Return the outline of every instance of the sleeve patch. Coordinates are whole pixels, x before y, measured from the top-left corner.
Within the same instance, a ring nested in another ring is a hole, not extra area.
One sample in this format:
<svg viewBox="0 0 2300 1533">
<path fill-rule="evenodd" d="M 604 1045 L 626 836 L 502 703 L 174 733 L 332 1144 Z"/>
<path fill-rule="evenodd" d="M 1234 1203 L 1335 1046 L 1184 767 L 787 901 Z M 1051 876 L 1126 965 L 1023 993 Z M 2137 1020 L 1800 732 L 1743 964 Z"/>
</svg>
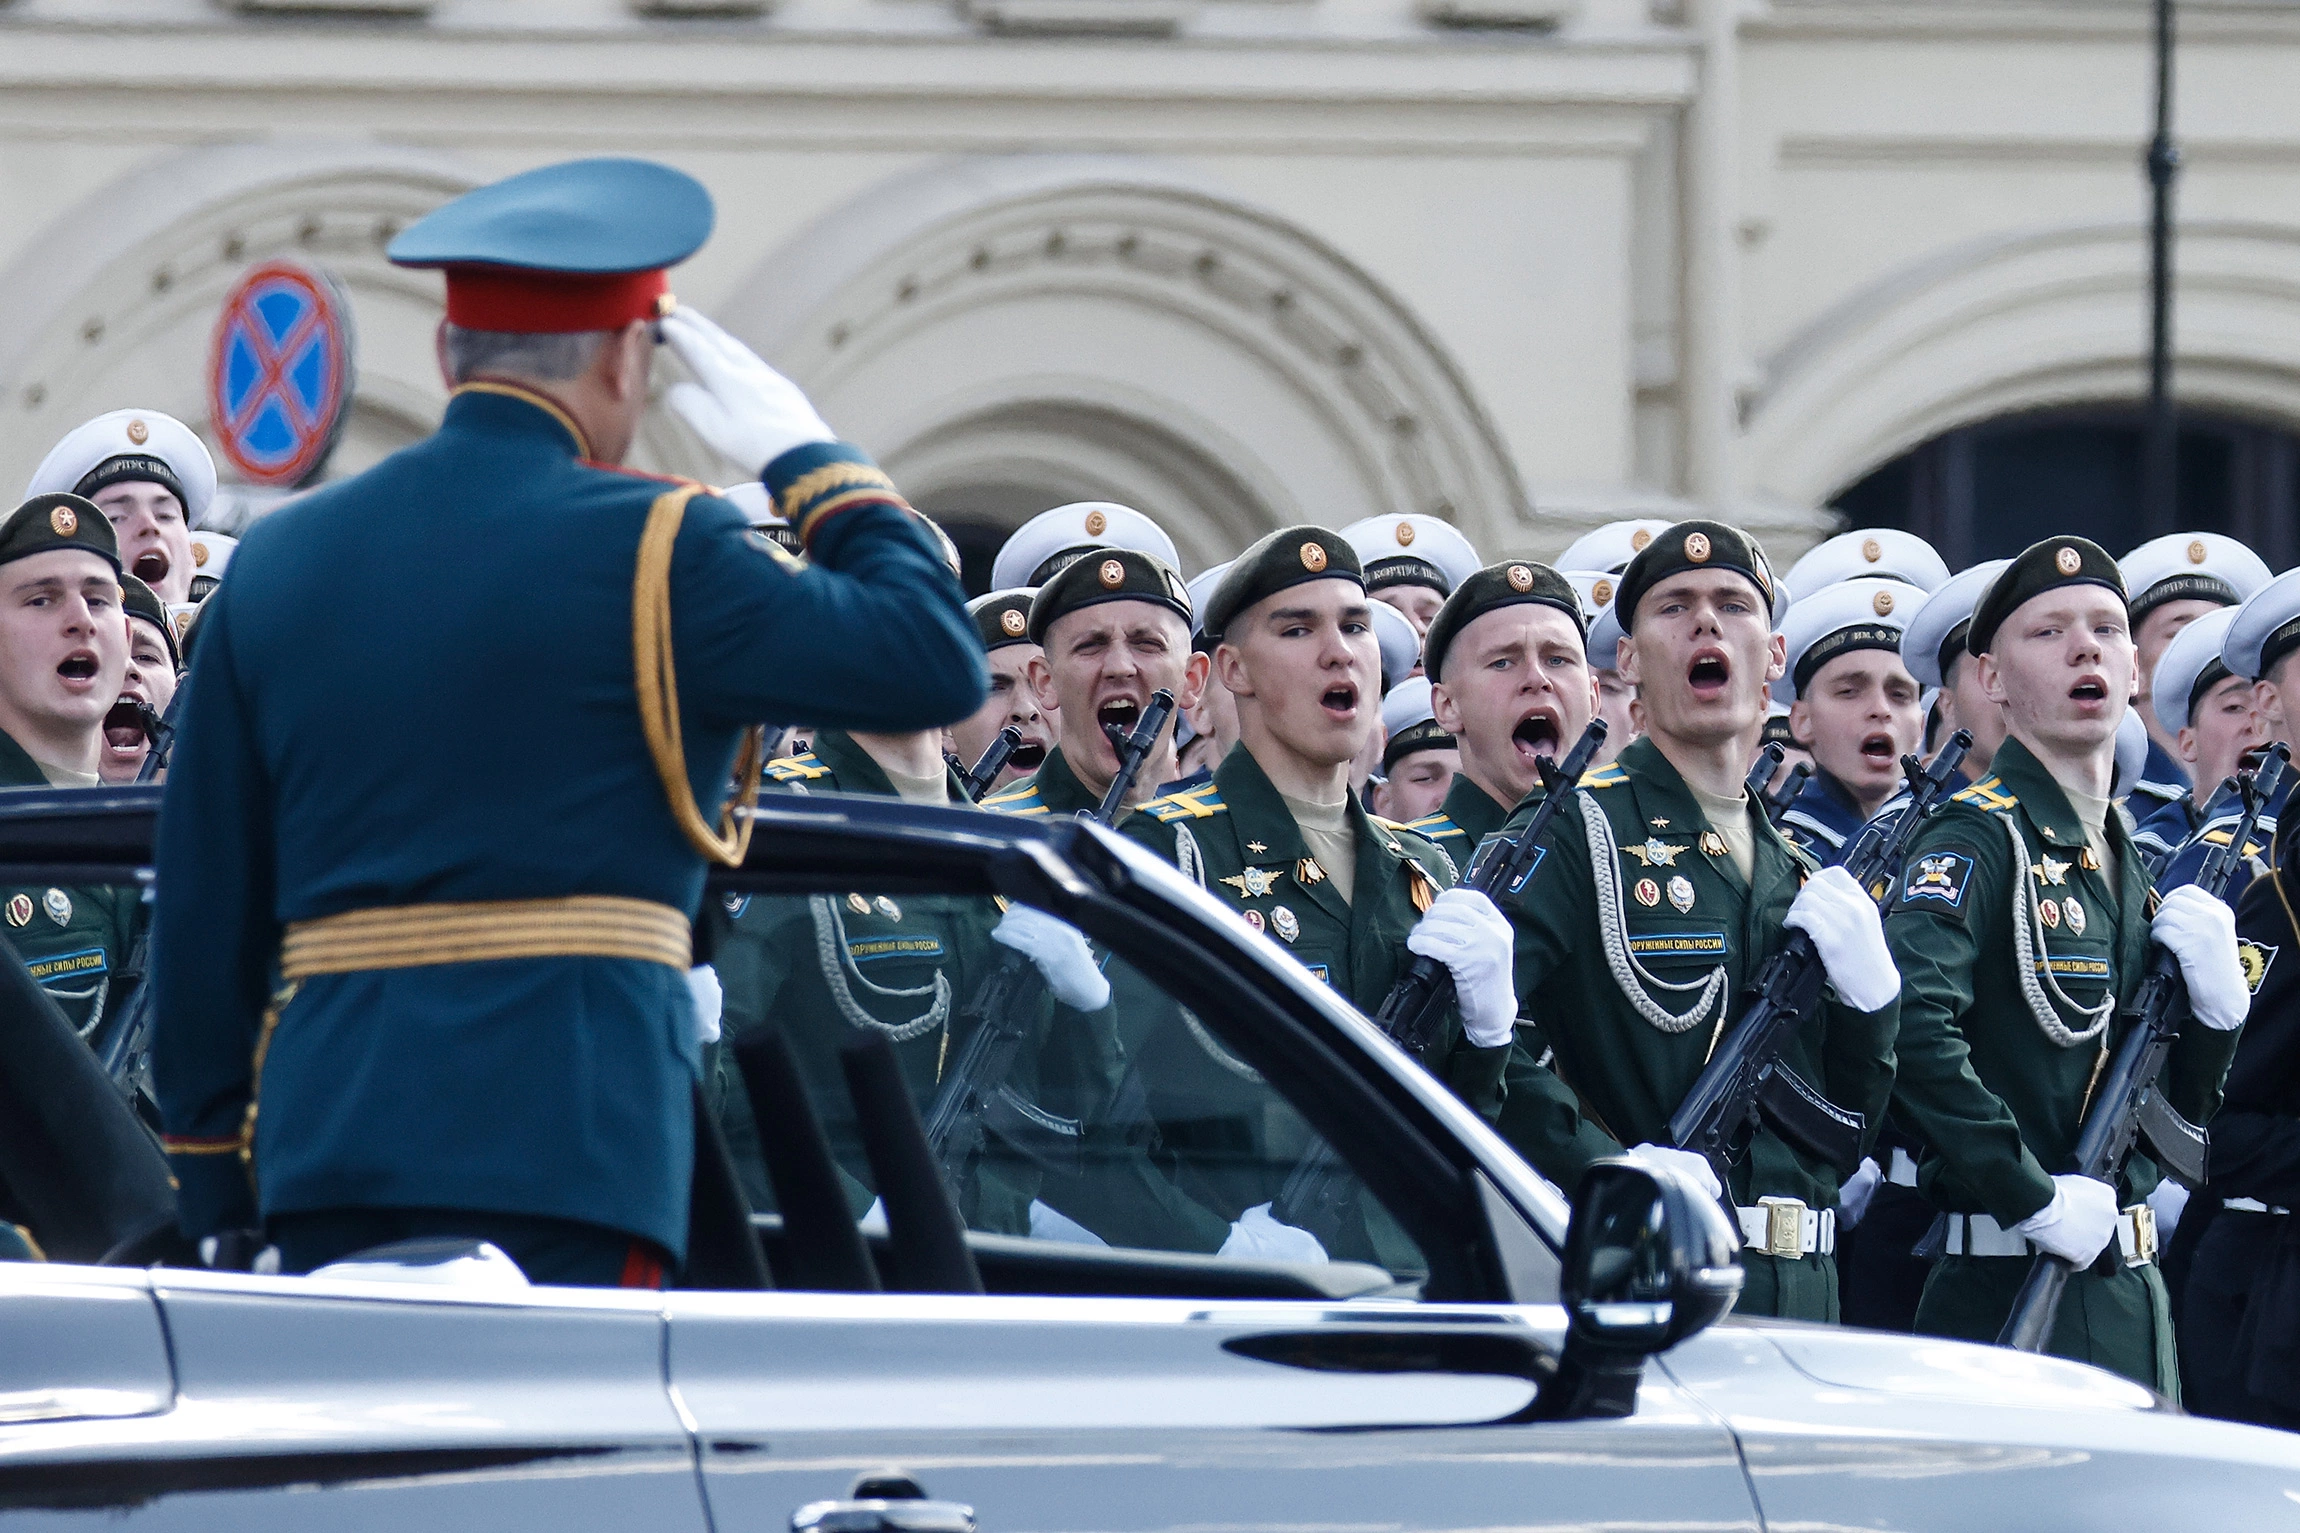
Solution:
<svg viewBox="0 0 2300 1533">
<path fill-rule="evenodd" d="M 1911 860 L 1904 874 L 1900 900 L 1903 909 L 1929 902 L 1951 909 L 1959 909 L 1969 884 L 1974 864 L 1970 856 L 1953 850 L 1920 854 Z"/>
<path fill-rule="evenodd" d="M 2264 982 L 2270 967 L 2280 950 L 2280 946 L 2264 944 L 2249 940 L 2240 940 L 2237 945 L 2239 958 L 2249 992 L 2256 995 Z"/>
</svg>

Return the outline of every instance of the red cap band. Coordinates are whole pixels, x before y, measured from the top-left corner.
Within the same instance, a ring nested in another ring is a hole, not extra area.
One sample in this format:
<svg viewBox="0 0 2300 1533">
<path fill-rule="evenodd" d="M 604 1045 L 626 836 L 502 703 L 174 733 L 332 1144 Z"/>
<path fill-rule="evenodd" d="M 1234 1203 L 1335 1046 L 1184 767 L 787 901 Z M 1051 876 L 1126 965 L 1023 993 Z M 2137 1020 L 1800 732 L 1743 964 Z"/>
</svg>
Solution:
<svg viewBox="0 0 2300 1533">
<path fill-rule="evenodd" d="M 665 270 L 604 274 L 569 273 L 491 266 L 459 266 L 446 269 L 448 322 L 465 329 L 526 334 L 555 334 L 615 330 L 634 321 L 660 317 L 669 289 Z"/>
</svg>

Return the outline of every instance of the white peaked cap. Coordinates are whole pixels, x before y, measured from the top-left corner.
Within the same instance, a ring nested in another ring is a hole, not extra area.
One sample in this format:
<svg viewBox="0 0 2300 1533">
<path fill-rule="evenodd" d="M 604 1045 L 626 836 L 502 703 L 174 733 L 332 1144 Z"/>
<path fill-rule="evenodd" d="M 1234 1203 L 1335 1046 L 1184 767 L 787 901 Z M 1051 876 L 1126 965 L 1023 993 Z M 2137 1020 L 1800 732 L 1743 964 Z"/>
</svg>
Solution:
<svg viewBox="0 0 2300 1533">
<path fill-rule="evenodd" d="M 116 458 L 149 458 L 163 464 L 181 486 L 187 523 L 196 524 L 212 504 L 218 484 L 213 457 L 195 432 L 174 417 L 149 409 L 120 409 L 101 415 L 74 429 L 55 445 L 36 469 L 25 491 L 26 498 L 55 492 L 73 492 L 94 470 Z"/>
<path fill-rule="evenodd" d="M 1359 558 L 1369 590 L 1400 582 L 1433 585 L 1447 595 L 1482 566 L 1475 549 L 1458 529 L 1439 518 L 1417 514 L 1400 514 L 1363 519 L 1339 530 Z"/>
<path fill-rule="evenodd" d="M 1939 687 L 1945 684 L 1938 654 L 1951 631 L 1969 620 L 1996 578 L 2012 561 L 1998 558 L 1962 570 L 1932 592 L 1905 627 L 1902 642 L 1903 665 L 1922 686 Z"/>
<path fill-rule="evenodd" d="M 1046 568 L 1060 556 L 1099 547 L 1147 553 L 1178 572 L 1181 563 L 1170 536 L 1144 513 L 1113 502 L 1079 502 L 1048 510 L 1030 519 L 1007 539 L 994 559 L 991 584 L 994 589 L 1042 586 L 1062 565 Z"/>
<path fill-rule="evenodd" d="M 1951 575 L 1945 562 L 1928 541 L 1898 528 L 1855 529 L 1823 541 L 1800 558 L 1784 577 L 1794 600 L 1801 600 L 1836 582 L 1867 577 L 1889 578 L 1917 586 L 1929 594 L 1947 582 Z"/>
</svg>

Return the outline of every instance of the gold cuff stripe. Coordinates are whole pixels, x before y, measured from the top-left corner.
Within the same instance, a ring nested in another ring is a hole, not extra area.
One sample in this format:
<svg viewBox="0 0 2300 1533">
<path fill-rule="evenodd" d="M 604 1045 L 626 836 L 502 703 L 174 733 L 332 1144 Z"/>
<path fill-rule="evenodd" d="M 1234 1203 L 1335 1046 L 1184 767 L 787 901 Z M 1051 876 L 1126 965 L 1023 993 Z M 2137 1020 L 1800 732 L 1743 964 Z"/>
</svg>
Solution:
<svg viewBox="0 0 2300 1533">
<path fill-rule="evenodd" d="M 670 570 L 675 541 L 688 503 L 702 487 L 688 485 L 659 496 L 652 505 L 640 541 L 634 585 L 633 637 L 638 703 L 644 735 L 676 823 L 694 848 L 708 860 L 739 867 L 747 851 L 765 759 L 763 726 L 754 726 L 745 733 L 736 764 L 737 789 L 722 808 L 716 831 L 703 817 L 690 783 L 683 747 L 672 645 Z"/>
<path fill-rule="evenodd" d="M 787 486 L 778 498 L 778 507 L 785 519 L 796 528 L 813 500 L 833 491 L 858 487 L 880 490 L 891 496 L 896 494 L 894 484 L 883 471 L 869 463 L 837 462 L 824 465 L 808 472 Z"/>
<path fill-rule="evenodd" d="M 827 519 L 838 512 L 857 504 L 882 504 L 907 509 L 907 503 L 889 486 L 884 489 L 866 488 L 852 490 L 818 503 L 806 511 L 798 525 L 802 542 L 811 544 L 812 538 Z"/>
<path fill-rule="evenodd" d="M 608 896 L 577 896 L 557 899 L 424 904 L 353 911 L 290 925 L 281 944 L 280 963 L 283 977 L 296 982 L 310 976 L 535 957 L 604 957 L 656 962 L 684 971 L 692 960 L 688 918 L 674 908 L 646 900 Z"/>
<path fill-rule="evenodd" d="M 246 1142 L 243 1134 L 208 1138 L 183 1138 L 171 1136 L 163 1138 L 163 1147 L 166 1153 L 173 1155 L 239 1155 Z"/>
</svg>

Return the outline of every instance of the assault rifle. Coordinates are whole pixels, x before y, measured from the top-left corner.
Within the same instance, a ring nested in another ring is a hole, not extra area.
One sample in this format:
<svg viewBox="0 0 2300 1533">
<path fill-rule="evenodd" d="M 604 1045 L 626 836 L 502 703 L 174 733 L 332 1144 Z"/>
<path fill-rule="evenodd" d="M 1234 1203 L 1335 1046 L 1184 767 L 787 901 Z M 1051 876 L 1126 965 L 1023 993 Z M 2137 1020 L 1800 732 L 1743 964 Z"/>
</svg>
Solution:
<svg viewBox="0 0 2300 1533">
<path fill-rule="evenodd" d="M 1791 1146 L 1848 1174 L 1859 1164 L 1865 1116 L 1838 1107 L 1788 1067 L 1781 1058 L 1820 1000 L 1827 973 L 1809 935 L 1794 929 L 1752 983 L 1753 1000 L 1714 1053 L 1668 1124 L 1669 1144 L 1707 1156 L 1721 1176 L 1743 1154 L 1760 1120 Z M 1912 755 L 1902 758 L 1909 787 L 1909 804 L 1889 827 L 1856 841 L 1842 866 L 1865 891 L 1896 880 L 1909 840 L 1956 780 L 1956 768 L 1972 741 L 1969 733 L 1959 729 L 1926 768 Z"/>
<path fill-rule="evenodd" d="M 2188 1006 L 2178 958 L 2159 945 L 2133 1004 L 2136 1017 L 2101 1081 L 2095 1104 L 2080 1128 L 2075 1150 L 2075 1172 L 2112 1185 L 2137 1137 L 2145 1134 L 2153 1150 L 2191 1186 L 2204 1183 L 2209 1139 L 2203 1129 L 2186 1121 L 2164 1098 L 2158 1083 Z M 2209 895 L 2221 899 L 2235 870 L 2242 865 L 2244 847 L 2289 765 L 2290 751 L 2280 743 L 2269 748 L 2257 770 L 2241 771 L 2230 780 L 2245 809 L 2236 832 L 2225 846 L 2212 845 L 2193 884 Z M 2075 1265 L 2039 1250 L 1997 1340 L 1999 1345 L 2029 1352 L 2042 1352 L 2050 1339 L 2062 1295 Z M 2113 1239 L 2094 1264 L 2094 1270 L 2111 1274 L 2122 1259 Z"/>
<path fill-rule="evenodd" d="M 1799 795 L 1806 780 L 1812 775 L 1813 767 L 1809 762 L 1799 761 L 1791 770 L 1778 792 L 1768 791 L 1771 781 L 1786 756 L 1786 751 L 1777 741 L 1764 746 L 1745 779 L 1745 788 L 1752 802 L 1761 808 L 1770 824 L 1777 825 L 1783 815 Z"/>
<path fill-rule="evenodd" d="M 176 730 L 172 721 L 176 705 L 172 699 L 166 717 L 157 712 L 141 699 L 131 699 L 138 723 L 148 742 L 147 754 L 140 766 L 136 781 L 140 783 L 152 781 L 160 770 L 164 769 L 171 751 Z"/>
<path fill-rule="evenodd" d="M 1083 1143 L 1083 1127 L 1078 1121 L 1050 1113 L 1017 1093 L 1008 1081 L 1046 993 L 1045 981 L 1029 957 L 1007 949 L 960 1013 L 955 1031 L 966 1031 L 966 1041 L 924 1118 L 927 1140 L 954 1195 L 987 1136 L 993 1136 L 1031 1158 L 1056 1169 L 1074 1169 Z M 1155 691 L 1132 731 L 1103 725 L 1117 753 L 1118 770 L 1098 808 L 1079 817 L 1110 825 L 1176 709 L 1172 692 Z"/>
<path fill-rule="evenodd" d="M 989 786 L 1004 769 L 1008 761 L 1024 741 L 1018 730 L 1009 725 L 1003 729 L 972 768 L 960 772 L 961 788 L 969 802 L 979 802 Z"/>
<path fill-rule="evenodd" d="M 1491 836 L 1475 852 L 1461 884 L 1493 898 L 1521 891 L 1540 861 L 1549 826 L 1603 744 L 1608 728 L 1603 720 L 1592 720 L 1559 767 L 1543 757 L 1535 761 L 1546 795 L 1516 837 Z M 1309 1232 L 1330 1248 L 1356 1200 L 1357 1181 L 1330 1147 L 1321 1139 L 1297 1162 L 1273 1204 L 1272 1215 L 1282 1222 Z M 1429 1046 L 1457 992 L 1451 972 L 1441 961 L 1417 955 L 1408 970 L 1393 986 L 1371 1020 L 1402 1049 L 1417 1056 Z"/>
</svg>

